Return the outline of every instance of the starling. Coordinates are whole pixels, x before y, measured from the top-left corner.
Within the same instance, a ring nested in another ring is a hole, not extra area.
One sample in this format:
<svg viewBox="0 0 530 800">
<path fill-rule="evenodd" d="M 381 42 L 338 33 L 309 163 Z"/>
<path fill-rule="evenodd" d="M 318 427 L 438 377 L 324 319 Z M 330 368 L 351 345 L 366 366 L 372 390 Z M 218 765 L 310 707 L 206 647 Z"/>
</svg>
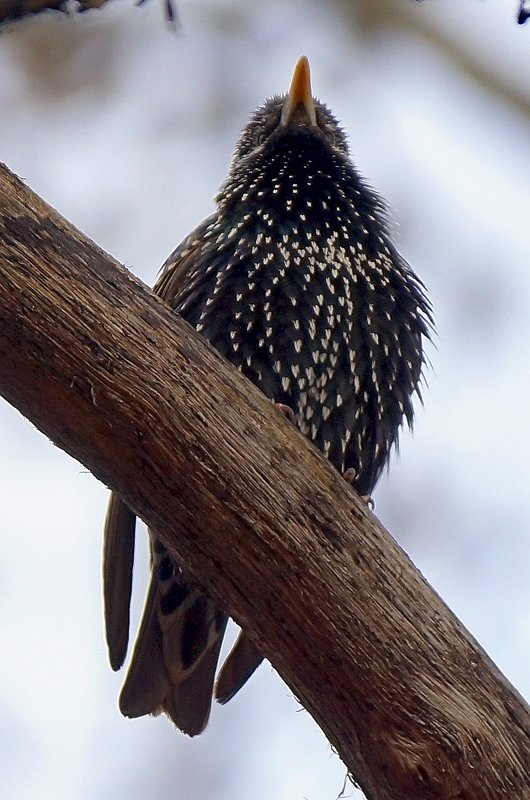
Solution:
<svg viewBox="0 0 530 800">
<path fill-rule="evenodd" d="M 349 156 L 345 135 L 326 106 L 312 97 L 308 59 L 302 57 L 297 63 L 288 95 L 273 97 L 255 112 L 239 139 L 226 182 L 217 195 L 215 212 L 194 230 L 167 259 L 154 290 L 281 409 L 289 409 L 295 423 L 362 495 L 370 495 L 396 444 L 402 423 L 413 419 L 412 396 L 418 389 L 424 362 L 423 345 L 432 327 L 431 308 L 422 284 L 389 241 L 383 203 L 358 174 Z M 156 534 L 151 530 L 152 576 L 141 626 L 120 700 L 121 712 L 130 717 L 165 711 L 180 730 L 192 736 L 201 732 L 208 721 L 219 654 L 228 616 L 195 586 L 183 565 L 175 563 Z M 111 666 L 120 669 L 127 650 L 135 516 L 115 494 L 111 496 L 105 527 L 104 562 L 105 619 Z M 226 702 L 237 692 L 263 659 L 243 631 L 220 671 L 214 692 L 219 702 Z"/>
</svg>

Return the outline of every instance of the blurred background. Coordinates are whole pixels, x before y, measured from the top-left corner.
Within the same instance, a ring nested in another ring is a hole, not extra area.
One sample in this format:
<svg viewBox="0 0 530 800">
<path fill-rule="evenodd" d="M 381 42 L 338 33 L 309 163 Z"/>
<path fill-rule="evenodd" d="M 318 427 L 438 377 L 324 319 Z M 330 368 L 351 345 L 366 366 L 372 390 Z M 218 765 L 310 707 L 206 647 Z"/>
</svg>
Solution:
<svg viewBox="0 0 530 800">
<path fill-rule="evenodd" d="M 44 14 L 4 28 L 0 36 L 0 158 L 61 213 L 150 285 L 169 251 L 212 209 L 212 198 L 225 175 L 235 140 L 252 109 L 268 95 L 287 90 L 296 57 L 306 52 L 312 62 L 314 93 L 329 104 L 349 132 L 354 161 L 392 207 L 397 245 L 428 286 L 438 322 L 423 409 L 418 403 L 414 436 L 403 434 L 401 451 L 375 493 L 376 512 L 432 584 L 524 696 L 530 697 L 530 467 L 529 463 L 530 323 L 530 89 L 529 76 L 530 26 L 516 27 L 516 0 L 433 0 L 419 4 L 406 0 L 290 0 L 178 0 L 179 32 L 170 27 L 157 0 L 138 8 L 125 0 L 116 0 L 83 15 Z M 206 734 L 192 741 L 182 736 L 164 719 L 123 720 L 115 703 L 123 676 L 109 671 L 103 637 L 100 574 L 101 529 L 108 492 L 83 467 L 55 448 L 11 407 L 0 403 L 0 639 L 0 789 L 9 800 L 165 799 L 333 800 L 339 796 L 362 797 L 345 779 L 345 770 L 318 728 L 267 663 L 228 707 L 214 709 Z M 139 616 L 147 574 L 146 539 L 140 534 L 134 614 Z"/>
</svg>

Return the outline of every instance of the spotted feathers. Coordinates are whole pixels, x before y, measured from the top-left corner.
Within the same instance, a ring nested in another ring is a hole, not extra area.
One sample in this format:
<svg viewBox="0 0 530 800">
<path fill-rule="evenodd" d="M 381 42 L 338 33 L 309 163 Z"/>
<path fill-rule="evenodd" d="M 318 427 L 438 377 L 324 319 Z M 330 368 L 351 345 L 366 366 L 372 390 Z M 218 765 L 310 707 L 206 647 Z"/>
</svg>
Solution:
<svg viewBox="0 0 530 800">
<path fill-rule="evenodd" d="M 370 495 L 395 446 L 403 423 L 413 424 L 412 398 L 418 389 L 425 360 L 423 346 L 432 326 L 431 309 L 422 284 L 390 242 L 382 201 L 362 180 L 350 159 L 344 134 L 327 108 L 312 98 L 307 60 L 303 57 L 297 64 L 288 96 L 271 99 L 255 113 L 241 135 L 227 178 L 217 196 L 215 212 L 192 232 L 166 261 L 154 290 L 271 400 L 293 411 L 294 422 L 340 472 L 347 472 L 358 492 Z M 164 711 L 182 731 L 194 736 L 205 727 L 209 715 L 216 667 L 227 618 L 169 555 L 156 533 L 151 531 L 152 578 L 141 626 L 120 700 L 121 711 L 129 717 Z M 112 667 L 118 669 L 123 662 L 127 645 L 135 516 L 113 495 L 106 523 L 104 577 L 107 638 Z M 247 631 L 241 634 L 217 678 L 216 698 L 225 703 L 238 691 L 263 659 Z"/>
</svg>

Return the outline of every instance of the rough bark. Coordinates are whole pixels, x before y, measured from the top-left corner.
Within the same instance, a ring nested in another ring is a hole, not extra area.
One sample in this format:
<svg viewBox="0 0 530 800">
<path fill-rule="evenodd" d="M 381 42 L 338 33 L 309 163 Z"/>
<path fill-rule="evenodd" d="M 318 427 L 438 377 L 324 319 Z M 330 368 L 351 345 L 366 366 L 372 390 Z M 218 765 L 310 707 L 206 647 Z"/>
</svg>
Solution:
<svg viewBox="0 0 530 800">
<path fill-rule="evenodd" d="M 346 483 L 271 405 L 265 398 L 139 282 L 3 169 L 0 176 L 0 392 L 45 434 L 123 496 L 140 517 L 160 532 L 173 554 L 187 564 L 199 581 L 243 627 L 253 630 L 261 648 L 329 738 L 369 800 L 527 800 L 530 796 L 530 713 L 528 707 Z"/>
</svg>

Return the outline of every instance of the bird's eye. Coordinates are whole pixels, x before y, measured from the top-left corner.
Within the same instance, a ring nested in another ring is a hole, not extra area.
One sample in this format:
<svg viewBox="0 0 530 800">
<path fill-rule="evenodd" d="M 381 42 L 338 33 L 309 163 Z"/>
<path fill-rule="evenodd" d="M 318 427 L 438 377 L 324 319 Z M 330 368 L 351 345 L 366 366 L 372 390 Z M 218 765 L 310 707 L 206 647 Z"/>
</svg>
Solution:
<svg viewBox="0 0 530 800">
<path fill-rule="evenodd" d="M 258 144 L 264 143 L 271 135 L 277 127 L 277 120 L 270 120 L 267 124 L 260 128 L 258 133 L 257 140 Z"/>
</svg>

